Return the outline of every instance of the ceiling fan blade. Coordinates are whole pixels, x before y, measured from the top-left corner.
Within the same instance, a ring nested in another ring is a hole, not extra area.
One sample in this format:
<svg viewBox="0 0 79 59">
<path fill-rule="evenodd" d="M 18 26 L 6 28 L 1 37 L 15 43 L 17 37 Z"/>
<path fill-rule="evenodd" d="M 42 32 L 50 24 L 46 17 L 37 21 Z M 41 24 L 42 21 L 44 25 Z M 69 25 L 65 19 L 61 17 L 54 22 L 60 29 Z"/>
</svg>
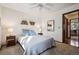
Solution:
<svg viewBox="0 0 79 59">
<path fill-rule="evenodd" d="M 35 8 L 40 6 L 37 5 L 34 5 L 30 6 L 30 8 Z"/>
<path fill-rule="evenodd" d="M 47 9 L 48 10 L 52 10 L 48 7 L 44 6 L 43 8 Z"/>
<path fill-rule="evenodd" d="M 30 7 L 33 8 L 38 7 L 38 5 L 37 5 L 33 6 Z"/>
<path fill-rule="evenodd" d="M 31 5 L 37 5 L 37 3 L 30 3 L 29 5 L 33 6 Z"/>
<path fill-rule="evenodd" d="M 47 6 L 53 7 L 54 5 L 51 3 L 46 3 Z"/>
</svg>

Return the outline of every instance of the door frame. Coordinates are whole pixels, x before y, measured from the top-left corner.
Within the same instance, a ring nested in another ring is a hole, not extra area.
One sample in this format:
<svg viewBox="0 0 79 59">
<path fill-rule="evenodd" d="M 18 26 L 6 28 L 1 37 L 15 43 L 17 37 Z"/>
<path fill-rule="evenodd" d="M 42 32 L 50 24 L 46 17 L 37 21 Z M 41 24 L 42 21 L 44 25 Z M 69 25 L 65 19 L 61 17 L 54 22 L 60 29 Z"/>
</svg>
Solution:
<svg viewBox="0 0 79 59">
<path fill-rule="evenodd" d="M 79 9 L 75 9 L 77 10 L 72 11 L 62 14 L 62 42 L 65 43 L 65 39 L 64 34 L 65 34 L 64 29 L 64 15 L 69 14 L 75 12 L 77 12 L 78 10 L 78 21 L 79 23 Z M 79 33 L 79 31 L 77 32 Z M 79 36 L 79 34 L 77 35 Z M 77 38 L 79 39 L 79 37 Z M 79 40 L 77 41 L 79 42 Z"/>
</svg>

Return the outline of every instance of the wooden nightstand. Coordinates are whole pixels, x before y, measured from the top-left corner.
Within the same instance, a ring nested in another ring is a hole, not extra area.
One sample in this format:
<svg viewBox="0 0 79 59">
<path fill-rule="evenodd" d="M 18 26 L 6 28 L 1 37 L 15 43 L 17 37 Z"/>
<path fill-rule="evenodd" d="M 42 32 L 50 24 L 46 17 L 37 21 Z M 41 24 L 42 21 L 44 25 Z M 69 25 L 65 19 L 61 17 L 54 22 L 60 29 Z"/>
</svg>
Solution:
<svg viewBox="0 0 79 59">
<path fill-rule="evenodd" d="M 43 35 L 43 33 L 38 33 L 38 35 Z"/>
<path fill-rule="evenodd" d="M 16 44 L 16 36 L 7 36 L 6 39 L 6 43 L 7 47 L 10 46 L 12 46 Z"/>
</svg>

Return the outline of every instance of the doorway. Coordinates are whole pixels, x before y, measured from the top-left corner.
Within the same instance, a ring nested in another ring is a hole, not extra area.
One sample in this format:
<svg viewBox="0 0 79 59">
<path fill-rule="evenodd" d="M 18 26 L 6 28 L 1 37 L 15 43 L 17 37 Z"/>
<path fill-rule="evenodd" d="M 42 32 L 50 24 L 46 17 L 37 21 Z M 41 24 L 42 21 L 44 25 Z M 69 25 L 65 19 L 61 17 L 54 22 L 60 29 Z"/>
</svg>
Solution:
<svg viewBox="0 0 79 59">
<path fill-rule="evenodd" d="M 74 46 L 79 47 L 79 10 L 73 10 L 75 11 L 68 12 L 63 14 L 63 25 L 62 23 L 63 27 L 62 25 L 63 29 L 63 43 L 64 43 Z"/>
</svg>

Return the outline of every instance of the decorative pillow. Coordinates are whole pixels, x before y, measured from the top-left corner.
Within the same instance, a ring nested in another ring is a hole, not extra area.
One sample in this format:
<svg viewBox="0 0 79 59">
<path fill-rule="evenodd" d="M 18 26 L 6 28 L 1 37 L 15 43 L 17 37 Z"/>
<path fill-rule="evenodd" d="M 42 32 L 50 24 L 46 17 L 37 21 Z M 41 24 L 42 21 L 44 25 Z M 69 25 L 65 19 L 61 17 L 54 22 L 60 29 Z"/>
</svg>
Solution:
<svg viewBox="0 0 79 59">
<path fill-rule="evenodd" d="M 34 30 L 22 29 L 22 35 L 25 36 L 25 35 L 30 36 L 36 35 L 36 32 L 32 31 Z"/>
<path fill-rule="evenodd" d="M 29 36 L 37 35 L 36 34 L 36 32 L 32 30 L 29 30 Z"/>
<path fill-rule="evenodd" d="M 29 35 L 29 30 L 23 29 L 22 30 L 22 36 L 28 35 L 27 36 Z"/>
</svg>

